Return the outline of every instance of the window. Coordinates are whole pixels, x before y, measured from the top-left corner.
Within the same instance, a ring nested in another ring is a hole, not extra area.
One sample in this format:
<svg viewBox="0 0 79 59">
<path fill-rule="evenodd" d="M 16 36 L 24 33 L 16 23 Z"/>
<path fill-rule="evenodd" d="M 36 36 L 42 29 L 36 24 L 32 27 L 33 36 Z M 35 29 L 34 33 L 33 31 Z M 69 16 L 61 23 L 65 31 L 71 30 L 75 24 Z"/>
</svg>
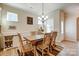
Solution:
<svg viewBox="0 0 79 59">
<path fill-rule="evenodd" d="M 42 25 L 42 21 L 38 19 L 38 24 L 41 25 Z"/>
<path fill-rule="evenodd" d="M 48 33 L 52 31 L 53 29 L 53 19 L 48 19 L 46 23 L 45 22 L 46 28 L 46 32 Z"/>
<path fill-rule="evenodd" d="M 8 12 L 7 13 L 7 21 L 13 21 L 17 22 L 18 20 L 18 15 L 16 13 Z"/>
<path fill-rule="evenodd" d="M 65 33 L 64 32 L 64 23 L 65 22 L 61 21 L 61 34 Z"/>
<path fill-rule="evenodd" d="M 52 31 L 53 29 L 53 20 L 52 19 L 48 19 L 44 22 L 45 30 L 47 33 L 48 33 Z M 43 26 L 42 21 L 38 19 L 38 24 L 41 26 Z"/>
<path fill-rule="evenodd" d="M 49 24 L 47 24 L 46 28 L 47 26 L 47 33 L 50 33 L 51 31 L 51 25 Z"/>
</svg>

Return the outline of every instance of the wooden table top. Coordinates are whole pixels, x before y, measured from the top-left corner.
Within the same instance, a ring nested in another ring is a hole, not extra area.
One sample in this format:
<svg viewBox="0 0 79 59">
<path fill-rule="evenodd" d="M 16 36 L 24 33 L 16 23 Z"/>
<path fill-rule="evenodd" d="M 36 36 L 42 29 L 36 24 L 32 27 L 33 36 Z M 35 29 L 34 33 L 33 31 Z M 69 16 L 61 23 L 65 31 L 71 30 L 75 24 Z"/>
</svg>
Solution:
<svg viewBox="0 0 79 59">
<path fill-rule="evenodd" d="M 40 34 L 42 35 L 36 35 L 24 37 L 26 39 L 30 41 L 31 43 L 32 41 L 32 44 L 36 46 L 38 43 L 38 42 L 42 41 L 43 37 L 44 39 L 44 34 Z"/>
<path fill-rule="evenodd" d="M 40 38 L 44 38 L 44 34 L 39 34 L 41 35 L 33 35 L 25 37 L 26 38 L 30 41 L 42 39 Z"/>
</svg>

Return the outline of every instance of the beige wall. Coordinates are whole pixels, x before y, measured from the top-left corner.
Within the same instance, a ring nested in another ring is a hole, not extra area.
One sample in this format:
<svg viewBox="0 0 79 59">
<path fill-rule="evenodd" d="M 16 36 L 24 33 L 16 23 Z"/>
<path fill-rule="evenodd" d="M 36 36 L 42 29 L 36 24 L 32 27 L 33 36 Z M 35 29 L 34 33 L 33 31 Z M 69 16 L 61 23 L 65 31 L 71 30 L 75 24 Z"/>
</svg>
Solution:
<svg viewBox="0 0 79 59">
<path fill-rule="evenodd" d="M 1 32 L 1 17 L 2 13 L 1 10 L 2 12 L 1 3 L 0 5 L 0 34 Z"/>
<path fill-rule="evenodd" d="M 26 12 L 22 10 L 17 9 L 9 6 L 3 5 L 2 18 L 2 33 L 6 35 L 11 34 L 16 34 L 18 32 L 26 32 L 35 31 L 38 26 L 37 23 L 37 16 L 31 13 Z M 7 17 L 7 11 L 10 11 L 18 14 L 18 22 L 12 22 L 6 21 Z M 27 22 L 27 16 L 33 17 L 33 25 L 28 25 Z M 13 25 L 16 26 L 16 30 L 7 29 L 9 28 L 9 25 Z"/>
<path fill-rule="evenodd" d="M 65 40 L 73 41 L 77 41 L 77 19 L 79 16 L 79 4 L 71 4 L 63 8 L 64 10 L 65 12 L 66 10 L 66 14 L 65 27 Z"/>
<path fill-rule="evenodd" d="M 0 5 L 0 26 L 1 24 L 1 3 Z"/>
</svg>

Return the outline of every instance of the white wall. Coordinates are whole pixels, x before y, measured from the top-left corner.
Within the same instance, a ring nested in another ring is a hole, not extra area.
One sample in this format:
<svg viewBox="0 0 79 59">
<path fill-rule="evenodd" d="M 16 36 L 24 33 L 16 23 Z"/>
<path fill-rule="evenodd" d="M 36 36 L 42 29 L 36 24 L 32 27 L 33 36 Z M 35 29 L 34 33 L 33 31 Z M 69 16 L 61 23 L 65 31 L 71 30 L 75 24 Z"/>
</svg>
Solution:
<svg viewBox="0 0 79 59">
<path fill-rule="evenodd" d="M 1 24 L 1 7 L 0 9 L 0 26 Z"/>
<path fill-rule="evenodd" d="M 18 32 L 26 32 L 35 31 L 38 26 L 37 23 L 37 15 L 23 11 L 24 10 L 20 10 L 9 6 L 3 5 L 2 18 L 2 33 L 5 35 L 12 34 L 16 34 Z M 18 14 L 18 22 L 10 22 L 6 21 L 7 17 L 7 11 L 10 11 Z M 33 25 L 28 25 L 27 22 L 27 16 L 33 17 Z M 13 25 L 16 26 L 16 30 L 7 29 L 9 28 L 9 25 Z"/>
<path fill-rule="evenodd" d="M 63 21 L 63 27 L 64 25 L 64 14 L 63 13 L 65 12 L 59 9 L 58 8 L 55 12 L 53 18 L 54 16 L 54 31 L 57 31 L 58 32 L 56 42 L 60 42 L 64 40 L 64 26 L 63 29 L 63 34 L 61 31 L 61 21 Z"/>
<path fill-rule="evenodd" d="M 52 12 L 48 14 L 53 21 L 52 23 L 53 25 L 53 30 L 51 31 L 57 31 L 58 33 L 57 32 L 57 37 L 56 42 L 62 42 L 60 41 L 64 40 L 64 34 L 65 33 L 61 34 L 61 21 L 64 21 L 64 14 L 61 15 L 61 10 L 60 9 L 56 9 L 58 10 L 52 11 Z M 63 12 L 64 11 L 62 11 L 62 12 Z"/>
</svg>

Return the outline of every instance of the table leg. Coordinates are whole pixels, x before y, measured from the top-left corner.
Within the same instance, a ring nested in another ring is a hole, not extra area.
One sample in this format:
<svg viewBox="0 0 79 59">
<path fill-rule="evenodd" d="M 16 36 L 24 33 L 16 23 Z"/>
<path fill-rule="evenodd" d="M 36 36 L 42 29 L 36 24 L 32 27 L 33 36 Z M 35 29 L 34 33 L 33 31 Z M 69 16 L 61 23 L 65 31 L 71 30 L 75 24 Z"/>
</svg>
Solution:
<svg viewBox="0 0 79 59">
<path fill-rule="evenodd" d="M 36 56 L 36 46 L 34 46 L 34 56 Z"/>
</svg>

